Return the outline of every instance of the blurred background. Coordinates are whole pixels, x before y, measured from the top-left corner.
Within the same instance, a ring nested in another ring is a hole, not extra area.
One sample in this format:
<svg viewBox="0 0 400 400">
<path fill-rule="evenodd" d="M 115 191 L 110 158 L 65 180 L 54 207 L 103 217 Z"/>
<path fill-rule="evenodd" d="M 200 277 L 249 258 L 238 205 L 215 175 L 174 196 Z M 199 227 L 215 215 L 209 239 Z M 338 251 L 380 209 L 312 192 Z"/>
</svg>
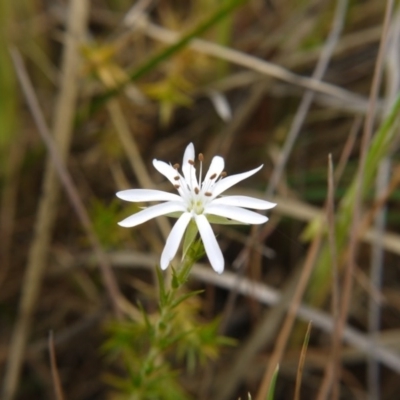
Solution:
<svg viewBox="0 0 400 400">
<path fill-rule="evenodd" d="M 223 348 L 218 357 L 187 371 L 182 363 L 175 364 L 179 382 L 192 399 L 245 399 L 248 393 L 260 400 L 272 368 L 280 364 L 274 399 L 397 399 L 400 395 L 400 270 L 399 145 L 400 19 L 398 2 L 377 0 L 134 0 L 13 0 L 0 3 L 0 251 L 0 385 L 3 399 L 46 399 L 55 397 L 49 350 L 54 349 L 65 400 L 113 399 L 106 375 L 111 369 L 103 348 L 108 335 L 105 326 L 140 302 L 149 310 L 157 310 L 154 272 L 172 222 L 167 219 L 153 220 L 133 229 L 122 229 L 116 223 L 139 209 L 137 205 L 116 200 L 115 191 L 131 188 L 174 189 L 152 166 L 153 158 L 179 164 L 188 142 L 205 155 L 205 168 L 216 153 L 224 157 L 228 175 L 243 172 L 264 164 L 262 171 L 231 190 L 278 203 L 268 214 L 270 221 L 257 229 L 245 226 L 214 226 L 227 266 L 221 277 L 213 272 L 206 258 L 192 272 L 188 286 L 204 290 L 196 311 L 204 322 L 220 316 L 219 333 L 237 340 L 235 345 Z"/>
</svg>

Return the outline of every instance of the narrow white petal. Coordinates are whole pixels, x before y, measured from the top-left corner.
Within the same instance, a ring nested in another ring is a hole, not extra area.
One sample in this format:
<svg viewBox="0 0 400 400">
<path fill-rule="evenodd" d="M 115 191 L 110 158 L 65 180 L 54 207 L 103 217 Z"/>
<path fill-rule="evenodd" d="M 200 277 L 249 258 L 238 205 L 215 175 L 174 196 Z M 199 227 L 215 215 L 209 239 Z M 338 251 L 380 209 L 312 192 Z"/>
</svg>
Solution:
<svg viewBox="0 0 400 400">
<path fill-rule="evenodd" d="M 211 265 L 214 270 L 218 273 L 222 273 L 224 269 L 224 259 L 220 248 L 218 244 L 213 231 L 207 219 L 204 215 L 196 215 L 195 218 L 204 247 Z"/>
<path fill-rule="evenodd" d="M 227 196 L 216 199 L 212 200 L 212 204 L 224 205 L 240 207 L 255 209 L 260 210 L 266 210 L 272 208 L 276 206 L 276 204 L 271 202 L 251 197 L 245 196 Z"/>
<path fill-rule="evenodd" d="M 186 184 L 191 188 L 189 189 L 193 191 L 196 189 L 194 188 L 199 188 L 199 186 L 196 175 L 196 169 L 193 165 L 187 164 L 185 164 L 187 165 L 182 167 L 182 170 Z"/>
<path fill-rule="evenodd" d="M 224 167 L 224 160 L 223 158 L 219 156 L 215 156 L 212 160 L 208 171 L 204 179 L 204 184 L 202 185 L 206 185 L 211 176 L 215 175 L 216 177 L 212 180 L 215 181 L 223 171 Z"/>
<path fill-rule="evenodd" d="M 193 143 L 190 143 L 186 148 L 184 154 L 182 168 L 182 172 L 187 184 L 190 186 L 191 190 L 194 190 L 198 185 L 196 174 L 196 168 L 191 164 L 195 162 L 195 151 Z"/>
<path fill-rule="evenodd" d="M 243 208 L 224 205 L 217 205 L 211 204 L 206 207 L 205 214 L 215 215 L 227 218 L 247 224 L 261 224 L 267 222 L 268 218 L 262 215 L 255 212 L 244 209 Z"/>
<path fill-rule="evenodd" d="M 175 194 L 167 192 L 157 190 L 145 189 L 131 189 L 117 192 L 116 196 L 123 200 L 133 202 L 139 202 L 160 201 L 183 201 L 181 197 Z"/>
<path fill-rule="evenodd" d="M 166 244 L 163 250 L 161 257 L 160 265 L 163 270 L 167 268 L 172 260 L 175 256 L 181 241 L 184 233 L 190 221 L 191 217 L 190 213 L 186 212 L 182 214 L 173 227 L 167 239 Z"/>
<path fill-rule="evenodd" d="M 215 197 L 217 196 L 229 188 L 241 181 L 251 176 L 260 170 L 263 166 L 262 164 L 261 166 L 257 168 L 244 173 L 228 176 L 224 178 L 217 182 L 213 190 L 213 196 Z"/>
<path fill-rule="evenodd" d="M 154 159 L 153 161 L 153 165 L 157 170 L 159 172 L 163 175 L 174 185 L 180 182 L 174 178 L 180 176 L 179 172 L 172 167 L 171 165 L 159 160 Z"/>
<path fill-rule="evenodd" d="M 183 162 L 182 166 L 186 165 L 189 161 L 189 160 L 194 161 L 195 161 L 195 151 L 193 143 L 191 143 L 186 147 L 183 158 Z"/>
<path fill-rule="evenodd" d="M 170 213 L 179 211 L 184 212 L 185 208 L 182 202 L 169 201 L 169 202 L 155 205 L 145 209 L 129 217 L 118 223 L 120 226 L 127 227 L 133 227 L 143 223 L 153 218 L 157 217 L 161 215 L 165 215 Z"/>
</svg>

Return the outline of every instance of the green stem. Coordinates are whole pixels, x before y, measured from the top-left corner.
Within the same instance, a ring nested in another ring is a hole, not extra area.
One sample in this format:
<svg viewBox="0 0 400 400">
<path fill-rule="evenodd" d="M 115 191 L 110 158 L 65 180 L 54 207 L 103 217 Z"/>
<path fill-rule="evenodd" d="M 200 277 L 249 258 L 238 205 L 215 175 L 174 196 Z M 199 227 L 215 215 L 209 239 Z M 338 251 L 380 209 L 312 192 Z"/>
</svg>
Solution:
<svg viewBox="0 0 400 400">
<path fill-rule="evenodd" d="M 182 296 L 179 292 L 186 281 L 195 260 L 188 254 L 182 261 L 179 267 L 173 274 L 173 285 L 168 289 L 165 288 L 165 283 L 163 279 L 159 277 L 160 295 L 160 312 L 158 320 L 154 325 L 154 329 L 151 338 L 150 349 L 143 361 L 140 373 L 142 383 L 139 389 L 141 392 L 151 380 L 151 376 L 154 371 L 161 367 L 164 362 L 163 355 L 166 349 L 172 342 L 172 337 L 170 329 L 173 324 L 176 313 L 176 304 Z"/>
</svg>

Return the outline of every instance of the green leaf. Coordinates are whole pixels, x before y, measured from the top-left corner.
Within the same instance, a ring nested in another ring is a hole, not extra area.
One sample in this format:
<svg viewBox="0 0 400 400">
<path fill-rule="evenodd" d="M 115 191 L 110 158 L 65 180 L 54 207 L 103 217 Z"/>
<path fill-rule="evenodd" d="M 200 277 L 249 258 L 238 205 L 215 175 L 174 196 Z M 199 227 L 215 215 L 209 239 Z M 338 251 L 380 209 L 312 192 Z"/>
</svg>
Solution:
<svg viewBox="0 0 400 400">
<path fill-rule="evenodd" d="M 249 225 L 244 223 L 232 220 L 227 218 L 214 215 L 207 215 L 207 219 L 210 223 L 224 225 Z"/>
<path fill-rule="evenodd" d="M 141 303 L 138 301 L 137 303 L 138 307 L 141 312 L 143 316 L 143 319 L 145 323 L 145 325 L 148 331 L 148 333 L 152 335 L 154 333 L 154 329 L 148 317 L 148 316 Z"/>
<path fill-rule="evenodd" d="M 279 365 L 277 365 L 271 380 L 270 387 L 269 387 L 267 395 L 266 400 L 274 400 L 275 390 L 276 383 L 279 371 Z"/>
<path fill-rule="evenodd" d="M 187 299 L 198 295 L 204 292 L 204 290 L 196 290 L 198 291 L 193 291 L 182 295 L 172 302 L 171 307 L 171 308 L 175 308 L 176 307 L 181 303 Z"/>
<path fill-rule="evenodd" d="M 195 223 L 193 219 L 192 219 L 189 224 L 187 228 L 184 236 L 183 247 L 183 257 L 187 257 L 186 256 L 191 246 L 195 240 L 198 232 L 197 224 Z"/>
<path fill-rule="evenodd" d="M 177 272 L 171 265 L 172 271 L 172 280 L 171 285 L 173 289 L 175 289 L 179 288 L 180 284 L 180 280 Z"/>
<path fill-rule="evenodd" d="M 163 273 L 159 267 L 157 265 L 156 267 L 156 271 L 158 282 L 159 290 L 159 294 L 160 306 L 162 307 L 166 304 L 167 300 L 167 295 L 165 289 L 165 283 Z"/>
</svg>

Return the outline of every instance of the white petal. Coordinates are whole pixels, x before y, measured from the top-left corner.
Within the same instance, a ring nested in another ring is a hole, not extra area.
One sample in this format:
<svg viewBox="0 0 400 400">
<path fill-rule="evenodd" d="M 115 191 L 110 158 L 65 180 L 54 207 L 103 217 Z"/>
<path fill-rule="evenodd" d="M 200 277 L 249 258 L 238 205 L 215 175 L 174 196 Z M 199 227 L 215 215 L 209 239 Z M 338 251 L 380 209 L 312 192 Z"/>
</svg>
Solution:
<svg viewBox="0 0 400 400">
<path fill-rule="evenodd" d="M 154 159 L 153 161 L 153 165 L 157 170 L 159 172 L 163 175 L 174 185 L 180 182 L 174 178 L 180 176 L 179 172 L 173 168 L 170 164 L 165 163 L 165 162 Z"/>
<path fill-rule="evenodd" d="M 191 218 L 191 214 L 186 212 L 182 214 L 173 227 L 167 239 L 166 244 L 163 250 L 160 263 L 161 269 L 165 270 L 169 265 L 171 261 L 175 256 L 181 241 L 184 233 Z"/>
<path fill-rule="evenodd" d="M 214 198 L 220 194 L 229 188 L 241 181 L 251 176 L 260 170 L 263 166 L 262 164 L 261 166 L 257 168 L 244 173 L 229 176 L 218 181 L 215 186 L 212 193 Z"/>
<path fill-rule="evenodd" d="M 196 168 L 191 163 L 195 162 L 195 151 L 193 143 L 191 143 L 186 147 L 183 159 L 182 170 L 185 179 L 187 184 L 190 186 L 191 190 L 194 190 L 198 185 L 196 174 Z M 190 164 L 189 161 L 191 162 Z"/>
<path fill-rule="evenodd" d="M 177 202 L 172 201 L 160 204 L 152 206 L 141 211 L 129 217 L 118 223 L 120 226 L 127 227 L 133 227 L 143 223 L 151 219 L 156 217 L 174 212 L 180 211 L 184 212 L 185 208 L 182 202 Z"/>
<path fill-rule="evenodd" d="M 212 200 L 212 204 L 224 205 L 241 207 L 254 209 L 261 210 L 266 210 L 272 208 L 276 206 L 276 204 L 271 202 L 251 197 L 245 196 L 227 196 L 216 199 Z"/>
<path fill-rule="evenodd" d="M 211 265 L 214 270 L 218 273 L 222 273 L 224 269 L 224 259 L 220 248 L 218 244 L 213 231 L 207 219 L 204 215 L 196 215 L 195 218 L 204 246 L 206 252 Z"/>
<path fill-rule="evenodd" d="M 261 224 L 267 222 L 268 218 L 262 215 L 255 212 L 244 209 L 243 208 L 224 205 L 217 205 L 211 204 L 206 207 L 205 214 L 210 214 L 219 216 L 227 218 L 247 224 Z"/>
<path fill-rule="evenodd" d="M 186 165 L 189 161 L 190 160 L 194 162 L 195 160 L 195 151 L 193 143 L 191 143 L 186 147 L 183 158 L 183 162 L 182 166 Z"/>
<path fill-rule="evenodd" d="M 211 176 L 215 174 L 216 177 L 212 180 L 215 182 L 215 181 L 220 175 L 223 171 L 224 167 L 224 160 L 223 158 L 219 156 L 215 156 L 212 160 L 208 171 L 204 179 L 204 181 L 203 186 L 207 184 L 206 182 L 210 179 Z"/>
<path fill-rule="evenodd" d="M 131 189 L 117 192 L 116 196 L 123 200 L 133 202 L 138 202 L 159 201 L 183 201 L 181 197 L 175 194 L 162 191 L 158 190 L 144 189 Z"/>
</svg>

